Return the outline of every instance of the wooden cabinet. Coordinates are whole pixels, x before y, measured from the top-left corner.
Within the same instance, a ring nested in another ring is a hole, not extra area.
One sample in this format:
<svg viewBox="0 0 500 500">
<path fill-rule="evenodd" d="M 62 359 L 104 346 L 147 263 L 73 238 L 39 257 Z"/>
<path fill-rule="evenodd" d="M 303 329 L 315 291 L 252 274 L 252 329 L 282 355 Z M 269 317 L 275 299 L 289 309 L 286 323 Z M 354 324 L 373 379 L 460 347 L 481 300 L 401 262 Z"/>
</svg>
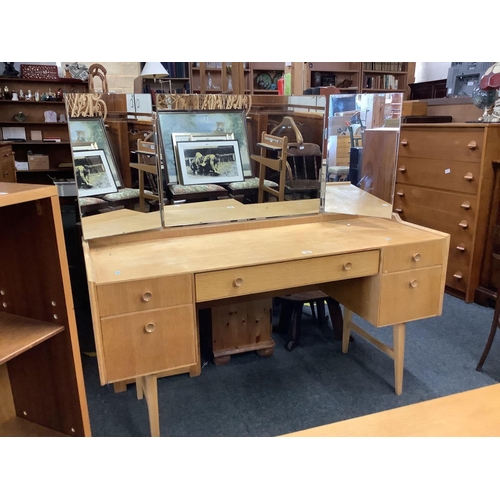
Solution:
<svg viewBox="0 0 500 500">
<path fill-rule="evenodd" d="M 0 182 L 0 234 L 9 236 L 2 238 L 0 257 L 0 436 L 90 436 L 90 427 L 79 348 L 59 201 L 56 186 L 41 186 Z"/>
<path fill-rule="evenodd" d="M 320 87 L 335 86 L 339 88 L 342 93 L 359 93 L 361 85 L 361 63 L 357 62 L 309 62 L 305 64 L 305 73 L 304 90 L 313 87 Z"/>
<path fill-rule="evenodd" d="M 0 141 L 0 182 L 16 182 L 16 178 L 14 162 L 14 156 L 11 143 L 7 142 Z"/>
<path fill-rule="evenodd" d="M 192 275 L 186 274 L 117 283 L 104 284 L 97 286 L 90 282 L 90 294 L 93 310 L 94 332 L 98 357 L 101 384 L 124 381 L 153 374 L 185 373 L 198 374 L 200 363 Z"/>
<path fill-rule="evenodd" d="M 446 284 L 448 291 L 462 298 L 467 302 L 473 302 L 479 284 L 483 266 L 490 256 L 485 253 L 491 210 L 498 210 L 492 206 L 494 187 L 494 162 L 500 158 L 500 125 L 470 124 L 403 125 L 401 129 L 394 201 L 394 209 L 404 220 L 445 232 L 451 235 Z"/>
<path fill-rule="evenodd" d="M 285 69 L 285 62 L 250 62 L 249 64 L 248 83 L 246 88 L 250 94 L 270 95 L 278 95 L 278 79 L 284 75 Z"/>
<path fill-rule="evenodd" d="M 72 159 L 64 99 L 60 98 L 63 92 L 87 92 L 88 82 L 76 79 L 65 79 L 49 80 L 18 78 L 0 78 L 0 87 L 8 86 L 10 92 L 15 92 L 19 95 L 22 89 L 25 99 L 14 101 L 4 99 L 0 101 L 0 127 L 24 127 L 26 141 L 14 142 L 12 146 L 16 162 L 27 162 L 28 153 L 47 155 L 49 159 L 49 170 L 41 171 L 19 170 L 17 178 L 17 182 L 30 183 L 40 183 L 53 184 L 47 174 L 56 175 L 62 172 L 72 174 Z M 46 121 L 46 115 L 47 111 L 54 111 L 57 122 Z M 21 123 L 14 118 L 21 111 L 26 117 Z M 41 100 L 43 95 L 50 92 L 55 100 Z M 58 142 L 52 142 L 49 138 L 57 138 Z M 34 99 L 37 92 L 40 100 Z M 26 100 L 26 96 L 31 95 L 30 100 Z"/>
</svg>

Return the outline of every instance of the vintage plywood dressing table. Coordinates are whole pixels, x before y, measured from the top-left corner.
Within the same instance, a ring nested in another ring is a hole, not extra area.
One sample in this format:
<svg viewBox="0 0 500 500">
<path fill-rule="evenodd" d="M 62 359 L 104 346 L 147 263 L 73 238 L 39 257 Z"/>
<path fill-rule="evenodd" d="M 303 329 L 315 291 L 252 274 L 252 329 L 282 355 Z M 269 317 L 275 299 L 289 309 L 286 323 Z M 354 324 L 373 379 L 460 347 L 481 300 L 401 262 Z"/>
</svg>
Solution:
<svg viewBox="0 0 500 500">
<path fill-rule="evenodd" d="M 88 240 L 84 244 L 101 384 L 137 379 L 138 397 L 147 396 L 152 435 L 159 435 L 158 407 L 156 380 L 160 375 L 186 373 L 196 377 L 201 372 L 198 327 L 196 310 L 224 300 L 239 300 L 280 294 L 290 290 L 319 288 L 345 305 L 344 353 L 347 349 L 351 329 L 364 336 L 369 336 L 351 322 L 353 311 L 377 327 L 394 325 L 394 347 L 390 348 L 373 339 L 374 343 L 394 359 L 396 394 L 402 393 L 405 322 L 441 314 L 449 236 L 392 219 L 324 213 L 285 218 L 233 222 L 217 225 L 174 228 Z"/>
<path fill-rule="evenodd" d="M 394 360 L 396 394 L 402 394 L 406 322 L 439 315 L 442 309 L 449 235 L 404 222 L 391 214 L 391 205 L 347 183 L 326 184 L 323 178 L 322 199 L 273 202 L 246 205 L 230 200 L 162 207 L 160 213 L 113 212 L 82 218 L 83 243 L 101 385 L 135 380 L 139 399 L 146 398 L 152 436 L 160 436 L 157 377 L 186 373 L 195 377 L 201 374 L 198 310 L 232 302 L 240 302 L 308 290 L 321 290 L 344 305 L 343 351 L 347 352 L 351 330 L 373 343 Z M 393 326 L 394 341 L 392 347 L 383 344 L 353 323 L 353 312 L 376 327 Z"/>
</svg>

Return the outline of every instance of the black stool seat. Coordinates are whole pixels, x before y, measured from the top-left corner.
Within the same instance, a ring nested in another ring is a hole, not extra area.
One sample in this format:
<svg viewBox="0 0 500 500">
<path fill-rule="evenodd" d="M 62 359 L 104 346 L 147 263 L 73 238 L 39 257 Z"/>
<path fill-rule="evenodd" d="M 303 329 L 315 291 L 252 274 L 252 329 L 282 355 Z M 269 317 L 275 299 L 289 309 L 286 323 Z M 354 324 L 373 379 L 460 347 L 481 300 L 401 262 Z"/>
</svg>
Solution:
<svg viewBox="0 0 500 500">
<path fill-rule="evenodd" d="M 328 319 L 325 313 L 325 302 L 327 304 L 333 328 L 335 340 L 342 340 L 343 321 L 341 309 L 338 302 L 322 292 L 318 291 L 299 293 L 279 297 L 282 302 L 282 306 L 278 326 L 280 333 L 288 333 L 291 326 L 291 338 L 286 346 L 287 351 L 291 351 L 299 344 L 301 332 L 301 323 L 303 307 L 305 303 L 310 303 L 313 314 L 316 306 L 318 324 L 324 324 Z"/>
</svg>

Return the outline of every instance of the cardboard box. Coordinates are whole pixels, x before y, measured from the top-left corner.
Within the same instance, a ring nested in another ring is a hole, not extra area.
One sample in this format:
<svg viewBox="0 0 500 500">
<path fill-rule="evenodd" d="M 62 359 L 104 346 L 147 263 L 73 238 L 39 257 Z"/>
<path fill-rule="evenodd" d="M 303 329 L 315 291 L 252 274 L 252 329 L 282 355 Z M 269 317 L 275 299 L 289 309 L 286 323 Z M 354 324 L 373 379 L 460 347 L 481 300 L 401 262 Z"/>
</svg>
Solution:
<svg viewBox="0 0 500 500">
<path fill-rule="evenodd" d="M 418 101 L 403 101 L 402 112 L 402 116 L 427 116 L 427 102 Z"/>
<path fill-rule="evenodd" d="M 49 156 L 47 155 L 35 155 L 31 156 L 28 156 L 28 162 L 29 170 L 48 170 L 49 168 Z"/>
</svg>

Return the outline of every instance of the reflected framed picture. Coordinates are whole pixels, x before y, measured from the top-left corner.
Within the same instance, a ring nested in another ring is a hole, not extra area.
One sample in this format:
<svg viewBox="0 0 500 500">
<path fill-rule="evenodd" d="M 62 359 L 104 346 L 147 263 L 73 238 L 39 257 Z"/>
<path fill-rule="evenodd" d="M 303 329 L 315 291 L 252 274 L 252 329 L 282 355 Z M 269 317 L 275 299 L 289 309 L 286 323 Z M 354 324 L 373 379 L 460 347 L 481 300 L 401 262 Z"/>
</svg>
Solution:
<svg viewBox="0 0 500 500">
<path fill-rule="evenodd" d="M 193 133 L 172 133 L 172 144 L 176 165 L 177 166 L 180 164 L 179 161 L 177 144 L 180 142 L 193 141 L 200 141 L 223 140 L 234 140 L 234 134 L 231 133 L 227 134 L 215 134 Z"/>
<path fill-rule="evenodd" d="M 73 152 L 77 151 L 94 150 L 103 150 L 116 186 L 120 188 L 124 187 L 121 175 L 106 132 L 103 119 L 99 117 L 79 117 L 69 119 L 68 124 L 70 135 L 70 140 Z"/>
<path fill-rule="evenodd" d="M 192 185 L 212 183 L 228 183 L 232 182 L 243 181 L 244 177 L 238 141 L 232 140 L 221 140 L 217 141 L 189 141 L 177 143 L 177 150 L 179 161 L 179 168 L 182 185 Z"/>
<path fill-rule="evenodd" d="M 75 175 L 78 193 L 78 197 L 85 197 L 102 195 L 117 192 L 117 187 L 104 151 L 102 150 L 90 150 L 86 151 L 73 151 Z"/>
<path fill-rule="evenodd" d="M 248 144 L 246 122 L 246 115 L 244 110 L 158 110 L 157 114 L 158 132 L 159 140 L 168 176 L 166 181 L 170 184 L 176 184 L 180 182 L 178 173 L 181 169 L 176 160 L 176 150 L 173 145 L 172 134 L 184 134 L 191 137 L 202 136 L 211 136 L 232 134 L 233 138 L 238 143 L 241 164 L 245 176 L 251 176 L 251 165 Z"/>
</svg>

